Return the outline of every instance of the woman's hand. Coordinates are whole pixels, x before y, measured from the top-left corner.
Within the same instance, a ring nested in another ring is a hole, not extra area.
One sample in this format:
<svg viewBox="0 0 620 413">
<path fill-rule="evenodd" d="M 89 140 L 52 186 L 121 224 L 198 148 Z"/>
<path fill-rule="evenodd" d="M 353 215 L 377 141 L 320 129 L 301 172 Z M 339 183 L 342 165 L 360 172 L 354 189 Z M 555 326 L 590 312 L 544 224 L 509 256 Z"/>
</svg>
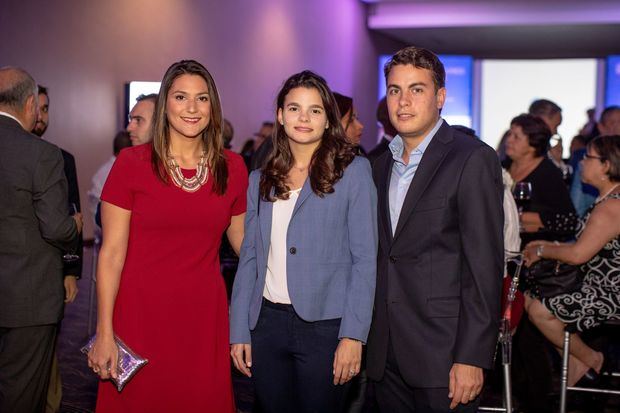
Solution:
<svg viewBox="0 0 620 413">
<path fill-rule="evenodd" d="M 537 232 L 545 227 L 544 226 L 541 220 L 539 213 L 535 212 L 523 212 L 520 216 L 520 221 L 522 228 L 522 232 L 529 233 Z"/>
<path fill-rule="evenodd" d="M 237 369 L 243 374 L 248 377 L 252 377 L 250 368 L 252 364 L 251 344 L 232 344 L 230 353 L 234 364 Z"/>
<path fill-rule="evenodd" d="M 92 368 L 93 372 L 99 375 L 101 379 L 117 378 L 118 374 L 118 348 L 114 339 L 113 335 L 97 335 L 94 343 L 88 355 L 88 366 Z"/>
<path fill-rule="evenodd" d="M 553 245 L 553 242 L 541 240 L 537 240 L 531 242 L 526 245 L 524 249 L 523 254 L 524 261 L 527 267 L 529 267 L 533 264 L 541 259 L 541 257 L 537 253 L 539 246 Z"/>
<path fill-rule="evenodd" d="M 334 381 L 334 385 L 343 384 L 352 379 L 360 370 L 362 351 L 362 345 L 361 341 L 348 338 L 342 338 L 336 350 L 333 367 Z"/>
</svg>

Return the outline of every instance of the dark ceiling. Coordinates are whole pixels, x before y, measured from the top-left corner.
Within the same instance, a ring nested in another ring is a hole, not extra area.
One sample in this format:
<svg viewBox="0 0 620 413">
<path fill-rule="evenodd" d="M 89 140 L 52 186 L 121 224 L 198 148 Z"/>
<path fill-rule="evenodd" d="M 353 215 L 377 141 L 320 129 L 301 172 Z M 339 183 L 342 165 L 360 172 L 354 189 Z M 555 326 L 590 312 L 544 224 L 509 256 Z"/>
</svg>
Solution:
<svg viewBox="0 0 620 413">
<path fill-rule="evenodd" d="M 476 27 L 422 28 L 372 29 L 407 44 L 413 44 L 431 49 L 437 53 L 467 54 L 482 58 L 557 58 L 580 57 L 602 57 L 612 54 L 620 54 L 620 24 L 585 24 L 581 25 Z"/>
</svg>

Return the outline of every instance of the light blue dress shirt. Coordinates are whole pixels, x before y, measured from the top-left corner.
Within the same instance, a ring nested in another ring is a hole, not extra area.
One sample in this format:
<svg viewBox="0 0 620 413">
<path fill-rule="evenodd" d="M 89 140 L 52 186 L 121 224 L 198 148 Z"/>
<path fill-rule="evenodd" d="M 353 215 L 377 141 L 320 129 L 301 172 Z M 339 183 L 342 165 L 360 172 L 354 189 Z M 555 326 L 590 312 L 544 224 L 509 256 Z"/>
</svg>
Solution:
<svg viewBox="0 0 620 413">
<path fill-rule="evenodd" d="M 404 143 L 401 137 L 397 135 L 388 146 L 392 154 L 394 161 L 392 168 L 389 187 L 389 206 L 392 234 L 394 234 L 396 229 L 399 218 L 406 194 L 413 179 L 426 149 L 434 136 L 443 123 L 443 119 L 440 117 L 435 126 L 415 149 L 410 153 L 408 165 L 403 162 Z"/>
</svg>

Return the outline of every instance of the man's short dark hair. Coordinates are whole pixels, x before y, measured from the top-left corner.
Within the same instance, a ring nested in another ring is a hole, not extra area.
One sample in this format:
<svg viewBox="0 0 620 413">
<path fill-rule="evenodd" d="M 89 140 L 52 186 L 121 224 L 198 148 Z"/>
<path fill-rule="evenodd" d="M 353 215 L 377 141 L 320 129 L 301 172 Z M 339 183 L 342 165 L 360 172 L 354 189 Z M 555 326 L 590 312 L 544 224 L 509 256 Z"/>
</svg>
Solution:
<svg viewBox="0 0 620 413">
<path fill-rule="evenodd" d="M 528 113 L 537 116 L 549 116 L 562 111 L 562 109 L 555 103 L 549 100 L 545 99 L 540 99 L 533 101 L 529 108 Z"/>
<path fill-rule="evenodd" d="M 38 87 L 38 94 L 40 95 L 42 94 L 48 97 L 48 101 L 49 100 L 49 96 L 47 87 L 43 86 L 39 84 Z"/>
<path fill-rule="evenodd" d="M 136 102 L 147 101 L 152 101 L 154 105 L 155 104 L 156 104 L 158 98 L 158 94 L 156 93 L 153 93 L 149 94 L 141 94 L 136 98 Z"/>
<path fill-rule="evenodd" d="M 606 125 L 608 119 L 607 119 L 612 113 L 616 111 L 620 111 L 620 106 L 614 105 L 612 106 L 606 107 L 601 114 L 599 122 L 604 125 Z"/>
<path fill-rule="evenodd" d="M 6 76 L 6 82 L 0 82 L 0 106 L 7 107 L 17 111 L 22 111 L 26 104 L 28 98 L 33 95 L 37 97 L 37 85 L 32 76 L 22 69 L 14 67 L 6 67 L 0 69 Z"/>
<path fill-rule="evenodd" d="M 399 65 L 411 65 L 417 68 L 425 69 L 429 70 L 432 74 L 435 90 L 436 91 L 445 86 L 445 70 L 443 65 L 437 56 L 429 50 L 413 46 L 409 46 L 400 50 L 391 57 L 386 63 L 384 67 L 384 73 L 386 80 L 393 67 Z"/>
<path fill-rule="evenodd" d="M 113 150 L 115 157 L 119 154 L 122 149 L 133 146 L 132 145 L 129 133 L 123 130 L 118 132 L 115 137 L 113 141 Z"/>
<path fill-rule="evenodd" d="M 545 155 L 549 147 L 549 142 L 552 135 L 548 125 L 538 116 L 531 114 L 522 114 L 512 119 L 511 126 L 515 125 L 520 126 L 523 132 L 528 138 L 529 145 L 535 149 L 535 156 L 540 157 Z"/>
</svg>

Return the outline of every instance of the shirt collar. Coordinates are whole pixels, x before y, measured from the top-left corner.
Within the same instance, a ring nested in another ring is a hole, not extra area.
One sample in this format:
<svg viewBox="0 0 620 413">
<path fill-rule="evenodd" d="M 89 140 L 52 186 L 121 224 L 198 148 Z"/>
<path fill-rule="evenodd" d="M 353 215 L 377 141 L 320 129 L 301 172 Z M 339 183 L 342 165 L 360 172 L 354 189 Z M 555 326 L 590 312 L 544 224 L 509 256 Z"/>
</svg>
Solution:
<svg viewBox="0 0 620 413">
<path fill-rule="evenodd" d="M 423 155 L 430 142 L 441 126 L 444 120 L 440 117 L 437 122 L 433 128 L 424 138 L 420 144 L 416 147 L 412 153 Z M 402 162 L 402 156 L 404 148 L 404 143 L 400 135 L 396 135 L 393 139 L 388 146 L 392 154 L 394 160 Z"/>
<path fill-rule="evenodd" d="M 0 111 L 0 115 L 8 117 L 14 120 L 19 123 L 19 124 L 23 129 L 24 127 L 21 121 L 14 116 L 6 112 Z"/>
</svg>

